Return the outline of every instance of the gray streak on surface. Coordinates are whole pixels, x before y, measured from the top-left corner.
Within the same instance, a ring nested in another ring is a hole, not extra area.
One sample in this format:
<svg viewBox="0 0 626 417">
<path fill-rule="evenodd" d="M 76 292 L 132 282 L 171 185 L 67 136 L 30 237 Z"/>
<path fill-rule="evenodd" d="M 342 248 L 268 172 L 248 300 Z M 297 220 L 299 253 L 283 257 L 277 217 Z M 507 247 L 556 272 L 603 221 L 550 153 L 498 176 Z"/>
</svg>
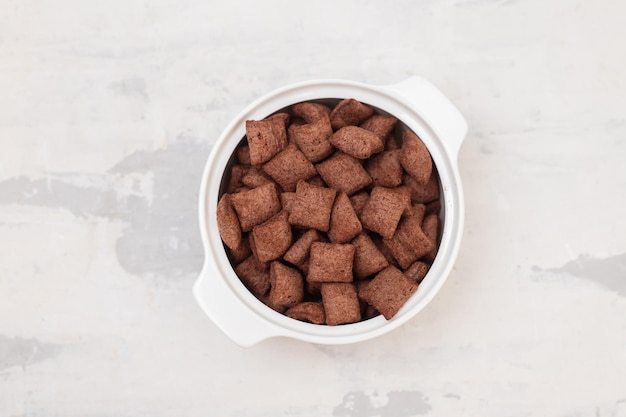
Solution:
<svg viewBox="0 0 626 417">
<path fill-rule="evenodd" d="M 197 218 L 197 199 L 203 166 L 208 156 L 209 146 L 184 137 L 166 148 L 153 151 L 139 151 L 130 155 L 106 172 L 87 175 L 70 173 L 53 173 L 44 178 L 32 179 L 24 177 L 11 178 L 0 182 L 0 204 L 17 204 L 66 209 L 79 218 L 100 218 L 125 221 L 127 226 L 116 242 L 116 252 L 120 265 L 132 274 L 170 278 L 198 272 L 201 267 L 203 254 Z M 141 176 L 147 177 L 151 183 L 151 196 L 142 191 Z"/>
<path fill-rule="evenodd" d="M 361 391 L 350 392 L 345 395 L 341 404 L 334 408 L 333 413 L 334 417 L 396 417 L 408 417 L 428 414 L 427 413 L 432 409 L 426 398 L 420 391 L 405 391 L 391 391 L 386 395 L 387 401 L 385 405 L 381 406 L 376 406 L 378 394 L 376 393 L 371 394 Z"/>
<path fill-rule="evenodd" d="M 18 337 L 11 338 L 0 334 L 0 372 L 16 366 L 25 369 L 29 364 L 51 358 L 57 355 L 60 349 L 57 345 L 42 343 L 36 339 L 26 339 Z"/>
<path fill-rule="evenodd" d="M 537 272 L 546 271 L 556 273 L 565 273 L 580 278 L 592 281 L 616 293 L 621 296 L 626 297 L 626 253 L 604 258 L 596 258 L 586 255 L 582 255 L 558 268 L 541 268 L 534 265 L 533 270 Z"/>
</svg>

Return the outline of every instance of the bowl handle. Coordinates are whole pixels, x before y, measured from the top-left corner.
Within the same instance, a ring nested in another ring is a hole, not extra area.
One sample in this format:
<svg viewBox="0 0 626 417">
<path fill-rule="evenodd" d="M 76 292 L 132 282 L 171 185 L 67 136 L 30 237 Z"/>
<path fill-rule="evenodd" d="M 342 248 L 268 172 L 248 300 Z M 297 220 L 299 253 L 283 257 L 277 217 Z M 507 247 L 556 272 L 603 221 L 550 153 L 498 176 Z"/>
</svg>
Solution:
<svg viewBox="0 0 626 417">
<path fill-rule="evenodd" d="M 281 335 L 281 330 L 254 312 L 239 298 L 233 292 L 212 265 L 205 263 L 202 271 L 193 288 L 193 293 L 197 302 L 205 313 L 229 338 L 242 347 L 249 347 L 265 339 Z"/>
<path fill-rule="evenodd" d="M 443 93 L 432 84 L 421 77 L 413 76 L 399 83 L 391 85 L 385 86 L 386 89 L 390 90 L 403 99 L 422 117 L 441 139 L 444 145 L 454 158 L 458 157 L 458 152 L 468 130 L 468 124 L 464 118 L 458 110 Z"/>
</svg>

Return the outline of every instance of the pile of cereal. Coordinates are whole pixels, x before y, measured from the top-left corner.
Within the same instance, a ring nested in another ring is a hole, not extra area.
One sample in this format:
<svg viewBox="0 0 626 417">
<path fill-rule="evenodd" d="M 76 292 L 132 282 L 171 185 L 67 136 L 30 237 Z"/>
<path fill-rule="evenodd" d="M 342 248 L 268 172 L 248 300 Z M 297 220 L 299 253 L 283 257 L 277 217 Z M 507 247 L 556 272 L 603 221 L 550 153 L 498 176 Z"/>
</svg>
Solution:
<svg viewBox="0 0 626 417">
<path fill-rule="evenodd" d="M 392 318 L 418 287 L 435 257 L 441 232 L 439 180 L 429 152 L 417 135 L 398 125 L 398 120 L 354 99 L 344 99 L 333 108 L 317 102 L 302 102 L 263 120 L 246 122 L 246 136 L 235 152 L 234 163 L 225 175 L 227 182 L 217 206 L 217 220 L 219 231 L 237 275 L 248 289 L 267 306 L 294 319 L 320 324 L 333 325 L 358 322 L 381 314 L 387 319 Z"/>
</svg>

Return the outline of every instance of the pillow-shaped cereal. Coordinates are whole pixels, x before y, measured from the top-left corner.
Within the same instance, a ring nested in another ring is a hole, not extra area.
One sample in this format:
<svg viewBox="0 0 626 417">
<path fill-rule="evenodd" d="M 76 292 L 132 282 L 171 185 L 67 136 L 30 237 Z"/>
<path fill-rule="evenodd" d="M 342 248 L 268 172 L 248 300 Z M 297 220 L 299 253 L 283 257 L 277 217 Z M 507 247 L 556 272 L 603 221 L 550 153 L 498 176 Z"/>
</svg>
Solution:
<svg viewBox="0 0 626 417">
<path fill-rule="evenodd" d="M 298 320 L 308 322 L 315 324 L 325 324 L 325 312 L 323 306 L 321 302 L 309 302 L 300 303 L 292 307 L 284 313 L 289 317 Z"/>
<path fill-rule="evenodd" d="M 399 270 L 393 266 L 389 266 L 377 274 L 376 276 L 360 293 L 367 303 L 375 307 L 388 320 L 393 317 L 417 289 L 418 285 L 407 277 Z"/>
<path fill-rule="evenodd" d="M 301 181 L 297 184 L 296 191 L 296 198 L 290 207 L 289 222 L 293 225 L 306 228 L 311 228 L 326 232 L 328 231 L 330 223 L 330 216 L 336 193 L 335 189 L 324 188 L 309 184 L 305 181 Z"/>
<path fill-rule="evenodd" d="M 407 130 L 403 134 L 400 161 L 405 170 L 416 180 L 418 184 L 426 184 L 431 176 L 432 170 L 432 162 L 430 154 L 427 148 L 417 135 L 411 131 Z"/>
<path fill-rule="evenodd" d="M 217 206 L 217 224 L 219 233 L 224 243 L 231 249 L 235 249 L 240 246 L 242 234 L 238 218 L 231 204 L 230 195 L 225 193 L 220 199 Z"/>
<path fill-rule="evenodd" d="M 299 267 L 302 266 L 309 256 L 310 248 L 313 242 L 320 241 L 322 238 L 319 232 L 314 229 L 309 229 L 292 245 L 284 255 L 283 259 L 288 262 Z"/>
<path fill-rule="evenodd" d="M 250 231 L 254 226 L 263 222 L 275 215 L 280 211 L 281 207 L 276 186 L 272 183 L 267 184 L 251 190 L 234 194 L 231 194 L 231 203 L 237 214 L 243 232 Z"/>
<path fill-rule="evenodd" d="M 435 244 L 425 235 L 421 228 L 420 224 L 414 216 L 407 216 L 402 219 L 399 224 L 396 231 L 391 239 L 384 239 L 383 242 L 390 250 L 392 254 L 402 269 L 406 269 L 415 261 L 428 253 L 435 248 Z"/>
<path fill-rule="evenodd" d="M 351 283 L 324 283 L 321 287 L 322 301 L 325 312 L 327 325 L 334 325 L 357 322 L 361 320 L 360 307 L 355 285 Z"/>
<path fill-rule="evenodd" d="M 333 129 L 337 130 L 343 127 L 352 125 L 354 126 L 358 125 L 374 114 L 374 110 L 373 108 L 358 101 L 350 98 L 351 99 L 344 99 L 336 105 L 330 114 L 330 119 Z"/>
<path fill-rule="evenodd" d="M 381 139 L 374 133 L 356 126 L 346 126 L 333 133 L 329 138 L 330 143 L 338 149 L 349 155 L 359 159 L 368 159 L 371 155 L 383 151 L 384 145 Z"/>
<path fill-rule="evenodd" d="M 290 225 L 287 220 L 289 214 L 285 211 L 282 212 L 263 223 L 254 227 L 252 233 L 255 248 L 255 253 L 259 260 L 263 262 L 267 262 L 278 258 L 285 253 L 291 244 L 292 238 L 292 234 Z"/>
<path fill-rule="evenodd" d="M 426 275 L 429 269 L 429 265 L 427 263 L 420 261 L 416 261 L 403 273 L 412 280 L 419 284 L 423 279 Z"/>
<path fill-rule="evenodd" d="M 331 242 L 336 243 L 346 243 L 348 242 L 362 231 L 362 226 L 347 195 L 343 192 L 339 192 L 336 197 L 331 213 L 330 223 L 330 227 L 328 232 L 328 236 Z"/>
<path fill-rule="evenodd" d="M 400 162 L 400 150 L 394 150 L 390 151 L 386 151 L 374 156 L 367 161 L 365 165 L 365 168 L 375 185 L 386 187 L 394 187 L 399 186 L 402 182 L 403 169 Z"/>
<path fill-rule="evenodd" d="M 275 115 L 262 120 L 254 121 L 250 120 L 246 121 L 246 135 L 248 143 L 251 163 L 257 165 L 268 161 L 288 144 L 285 121 L 287 120 L 282 116 Z"/>
<path fill-rule="evenodd" d="M 333 156 L 322 162 L 316 165 L 316 169 L 326 184 L 335 189 L 345 192 L 349 196 L 370 184 L 372 180 L 358 160 L 342 152 L 336 152 Z"/>
<path fill-rule="evenodd" d="M 409 198 L 405 193 L 399 192 L 398 188 L 389 188 L 376 186 L 372 190 L 370 197 L 362 211 L 361 216 L 361 222 L 366 229 L 373 231 L 388 239 L 392 237 L 403 213 L 409 204 Z"/>
<path fill-rule="evenodd" d="M 377 247 L 369 236 L 365 233 L 361 233 L 350 242 L 355 248 L 355 254 L 354 258 L 353 271 L 356 277 L 361 279 L 367 277 L 376 273 L 388 266 L 389 263 L 382 252 Z"/>
<path fill-rule="evenodd" d="M 427 203 L 439 199 L 440 194 L 439 183 L 435 170 L 433 170 L 429 179 L 426 184 L 420 184 L 412 177 L 404 172 L 402 179 L 402 183 L 411 189 L 411 201 L 415 203 Z"/>
<path fill-rule="evenodd" d="M 352 269 L 355 249 L 353 245 L 349 244 L 337 244 L 333 243 L 313 242 L 310 249 L 309 268 L 307 276 L 307 281 L 312 282 L 352 282 L 353 278 Z"/>
<path fill-rule="evenodd" d="M 275 156 L 268 162 L 263 165 L 263 170 L 274 180 L 281 186 L 284 191 L 291 192 L 295 191 L 297 183 L 301 180 L 307 180 L 317 175 L 317 171 L 313 165 L 297 147 L 296 145 L 290 144 Z"/>
<path fill-rule="evenodd" d="M 270 265 L 270 281 L 271 287 L 269 295 L 269 302 L 280 307 L 288 308 L 292 307 L 302 302 L 304 295 L 304 282 L 301 274 L 296 269 L 288 267 L 277 261 L 273 261 Z"/>
<path fill-rule="evenodd" d="M 385 143 L 389 135 L 392 133 L 396 126 L 398 121 L 395 117 L 389 115 L 375 114 L 363 122 L 360 126 L 362 128 L 370 131 L 374 133 Z"/>
<path fill-rule="evenodd" d="M 270 290 L 269 268 L 269 264 L 260 262 L 255 256 L 250 256 L 234 268 L 235 272 L 247 288 L 258 297 L 264 296 Z"/>
</svg>

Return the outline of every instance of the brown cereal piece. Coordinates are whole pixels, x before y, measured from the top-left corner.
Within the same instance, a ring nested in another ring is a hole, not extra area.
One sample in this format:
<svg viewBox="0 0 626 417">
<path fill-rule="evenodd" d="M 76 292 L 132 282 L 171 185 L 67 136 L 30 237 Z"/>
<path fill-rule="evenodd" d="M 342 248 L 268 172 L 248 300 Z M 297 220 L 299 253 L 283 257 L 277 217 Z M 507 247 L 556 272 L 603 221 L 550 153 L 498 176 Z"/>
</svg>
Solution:
<svg viewBox="0 0 626 417">
<path fill-rule="evenodd" d="M 358 160 L 342 152 L 336 152 L 333 156 L 322 162 L 316 165 L 316 169 L 326 184 L 333 188 L 344 192 L 349 196 L 361 189 L 370 184 L 372 180 Z"/>
<path fill-rule="evenodd" d="M 323 305 L 321 302 L 302 302 L 288 309 L 285 313 L 288 317 L 298 320 L 308 322 L 315 324 L 324 324 L 326 319 L 325 318 L 325 313 Z"/>
<path fill-rule="evenodd" d="M 316 186 L 328 188 L 326 183 L 323 180 L 320 175 L 315 175 L 315 176 L 308 180 L 307 182 L 312 185 L 316 185 Z"/>
<path fill-rule="evenodd" d="M 260 187 L 247 191 L 231 195 L 231 201 L 240 221 L 242 232 L 250 231 L 256 225 L 262 223 L 278 213 L 281 208 L 278 194 L 276 187 L 273 183 L 269 183 Z"/>
<path fill-rule="evenodd" d="M 379 234 L 385 238 L 390 239 L 394 234 L 399 221 L 402 214 L 409 203 L 407 193 L 402 191 L 397 188 L 390 188 L 375 186 L 371 192 L 370 197 L 362 211 L 361 216 L 361 221 L 364 227 Z"/>
<path fill-rule="evenodd" d="M 291 207 L 289 218 L 289 222 L 293 225 L 306 228 L 313 228 L 324 232 L 328 231 L 330 223 L 330 216 L 336 193 L 334 189 L 325 188 L 311 185 L 304 181 L 300 181 L 297 185 L 296 190 L 296 198 Z"/>
<path fill-rule="evenodd" d="M 402 139 L 402 146 L 401 150 L 400 161 L 405 170 L 415 179 L 418 184 L 426 184 L 431 176 L 432 170 L 432 162 L 430 154 L 426 146 L 414 132 L 407 130 L 403 132 Z"/>
<path fill-rule="evenodd" d="M 284 193 L 280 193 L 280 199 L 281 205 L 283 210 L 290 211 L 292 205 L 296 198 L 296 193 L 294 192 L 282 192 Z"/>
<path fill-rule="evenodd" d="M 251 234 L 253 238 L 255 247 L 255 254 L 261 262 L 267 262 L 278 258 L 285 253 L 291 244 L 292 238 L 291 226 L 288 222 L 288 213 L 285 211 L 282 212 L 263 223 L 254 227 Z"/>
<path fill-rule="evenodd" d="M 304 295 L 304 283 L 302 275 L 296 269 L 288 267 L 277 261 L 273 261 L 270 265 L 270 273 L 269 277 L 271 286 L 269 296 L 270 303 L 282 307 L 289 308 L 294 306 L 303 301 Z"/>
<path fill-rule="evenodd" d="M 409 215 L 411 215 L 415 217 L 420 224 L 421 224 L 425 216 L 426 205 L 419 203 L 414 203 L 416 204 L 411 204 L 409 212 Z"/>
<path fill-rule="evenodd" d="M 378 272 L 388 266 L 389 263 L 382 252 L 378 248 L 369 236 L 364 233 L 362 233 L 353 239 L 351 243 L 355 248 L 355 252 L 353 266 L 353 270 L 354 274 L 357 278 L 362 279 Z"/>
<path fill-rule="evenodd" d="M 246 172 L 241 181 L 243 184 L 251 189 L 259 187 L 269 183 L 273 182 L 265 173 L 260 167 L 256 166 L 251 166 Z"/>
<path fill-rule="evenodd" d="M 291 117 L 289 113 L 283 112 L 279 112 L 267 117 L 267 119 L 274 120 L 279 120 L 285 127 L 289 124 Z"/>
<path fill-rule="evenodd" d="M 267 263 L 260 262 L 256 257 L 252 255 L 247 258 L 233 269 L 237 275 L 248 289 L 259 298 L 266 295 L 270 288 L 269 267 Z"/>
<path fill-rule="evenodd" d="M 365 191 L 360 191 L 350 197 L 350 200 L 357 215 L 360 216 L 363 208 L 364 208 L 366 204 L 369 199 L 369 194 Z"/>
<path fill-rule="evenodd" d="M 313 242 L 310 249 L 309 266 L 309 270 L 307 276 L 307 281 L 316 282 L 352 282 L 353 278 L 352 269 L 355 250 L 354 246 L 350 244 L 339 244 L 333 243 Z"/>
<path fill-rule="evenodd" d="M 434 170 L 426 184 L 420 184 L 412 177 L 406 173 L 402 176 L 402 183 L 411 189 L 411 201 L 415 203 L 428 203 L 438 199 L 440 195 L 440 191 L 438 179 Z"/>
<path fill-rule="evenodd" d="M 241 242 L 242 233 L 238 218 L 232 206 L 230 196 L 229 194 L 224 194 L 220 199 L 217 205 L 217 224 L 219 233 L 223 241 L 230 249 L 234 249 L 240 246 Z"/>
<path fill-rule="evenodd" d="M 275 156 L 268 162 L 263 165 L 263 170 L 282 187 L 283 191 L 291 192 L 295 191 L 298 181 L 303 180 L 307 180 L 318 174 L 313 165 L 297 147 L 295 144 L 290 144 Z"/>
<path fill-rule="evenodd" d="M 232 166 L 227 187 L 226 192 L 231 193 L 237 192 L 238 189 L 243 186 L 242 179 L 246 173 L 249 167 L 237 164 Z"/>
<path fill-rule="evenodd" d="M 439 200 L 435 200 L 431 202 L 429 202 L 426 206 L 425 215 L 436 214 L 440 213 L 441 207 L 441 201 Z"/>
<path fill-rule="evenodd" d="M 392 134 L 392 135 L 389 136 L 385 142 L 385 150 L 389 151 L 392 150 L 401 149 L 401 147 L 396 136 Z"/>
<path fill-rule="evenodd" d="M 398 263 L 393 256 L 389 248 L 383 243 L 383 238 L 377 235 L 371 236 L 372 240 L 378 249 L 383 255 L 389 264 L 399 268 L 400 267 Z"/>
<path fill-rule="evenodd" d="M 437 253 L 437 244 L 439 236 L 440 226 L 439 217 L 435 214 L 430 214 L 425 217 L 422 223 L 422 229 L 425 235 L 434 243 L 435 247 L 434 249 L 424 256 L 424 260 L 431 262 L 434 261 L 435 257 Z"/>
<path fill-rule="evenodd" d="M 331 242 L 336 243 L 347 243 L 362 231 L 362 226 L 347 195 L 343 192 L 339 192 L 336 197 L 331 213 L 330 223 L 330 227 L 328 232 L 328 236 Z"/>
<path fill-rule="evenodd" d="M 286 129 L 285 118 L 279 114 L 262 120 L 255 121 L 251 120 L 246 121 L 246 134 L 250 155 L 250 160 L 253 165 L 261 164 L 268 161 L 288 144 Z"/>
<path fill-rule="evenodd" d="M 366 162 L 365 167 L 366 170 L 372 179 L 374 185 L 386 187 L 394 187 L 399 186 L 402 182 L 403 169 L 400 163 L 400 150 L 394 150 L 392 151 L 385 151 L 373 157 Z"/>
<path fill-rule="evenodd" d="M 228 253 L 230 258 L 232 262 L 236 264 L 244 260 L 251 254 L 251 250 L 248 238 L 242 236 L 241 243 L 237 248 L 233 249 L 229 248 Z"/>
<path fill-rule="evenodd" d="M 392 254 L 402 269 L 406 269 L 415 261 L 428 253 L 435 248 L 435 245 L 423 232 L 420 224 L 414 216 L 407 216 L 402 219 L 399 224 L 395 233 L 392 238 L 383 240 L 384 245 L 388 247 Z"/>
<path fill-rule="evenodd" d="M 314 242 L 320 241 L 321 237 L 320 233 L 314 229 L 308 229 L 287 251 L 283 257 L 284 260 L 292 264 L 301 267 L 308 258 L 311 245 Z"/>
<path fill-rule="evenodd" d="M 369 304 L 382 313 L 384 317 L 388 320 L 394 316 L 417 289 L 418 285 L 407 277 L 399 270 L 393 266 L 389 266 L 377 274 L 375 278 L 365 287 L 361 293 L 362 298 Z"/>
<path fill-rule="evenodd" d="M 429 269 L 429 265 L 425 262 L 417 261 L 412 264 L 404 273 L 407 277 L 419 284 L 423 279 L 426 275 Z"/>
<path fill-rule="evenodd" d="M 295 115 L 301 117 L 307 123 L 303 124 L 292 123 L 288 129 L 289 140 L 297 145 L 306 157 L 312 162 L 316 162 L 325 158 L 331 154 L 334 149 L 328 139 L 333 132 L 329 117 L 330 108 L 316 103 L 298 103 L 291 108 Z"/>
<path fill-rule="evenodd" d="M 330 113 L 330 119 L 333 129 L 337 130 L 343 127 L 352 125 L 355 126 L 360 124 L 375 113 L 373 108 L 354 99 L 350 98 L 351 99 L 345 99 L 338 103 Z"/>
<path fill-rule="evenodd" d="M 327 106 L 319 103 L 309 102 L 303 102 L 292 105 L 292 111 L 296 116 L 301 118 L 307 123 L 311 123 L 325 117 L 329 116 L 332 110 Z"/>
<path fill-rule="evenodd" d="M 383 141 L 374 133 L 362 128 L 355 126 L 346 126 L 333 133 L 329 138 L 330 143 L 343 152 L 358 159 L 366 159 L 376 153 L 383 151 L 384 147 Z"/>
<path fill-rule="evenodd" d="M 374 133 L 385 143 L 387 139 L 392 133 L 397 125 L 398 119 L 394 117 L 389 115 L 375 114 L 370 117 L 362 123 L 361 123 L 360 127 L 364 129 L 368 130 Z"/>
<path fill-rule="evenodd" d="M 238 146 L 235 152 L 236 160 L 238 164 L 247 165 L 251 165 L 250 152 L 249 146 L 246 144 L 240 144 L 242 145 Z"/>
<path fill-rule="evenodd" d="M 361 318 L 359 301 L 354 284 L 350 283 L 323 283 L 321 289 L 322 301 L 326 316 L 326 325 L 334 325 L 358 322 Z"/>
</svg>

